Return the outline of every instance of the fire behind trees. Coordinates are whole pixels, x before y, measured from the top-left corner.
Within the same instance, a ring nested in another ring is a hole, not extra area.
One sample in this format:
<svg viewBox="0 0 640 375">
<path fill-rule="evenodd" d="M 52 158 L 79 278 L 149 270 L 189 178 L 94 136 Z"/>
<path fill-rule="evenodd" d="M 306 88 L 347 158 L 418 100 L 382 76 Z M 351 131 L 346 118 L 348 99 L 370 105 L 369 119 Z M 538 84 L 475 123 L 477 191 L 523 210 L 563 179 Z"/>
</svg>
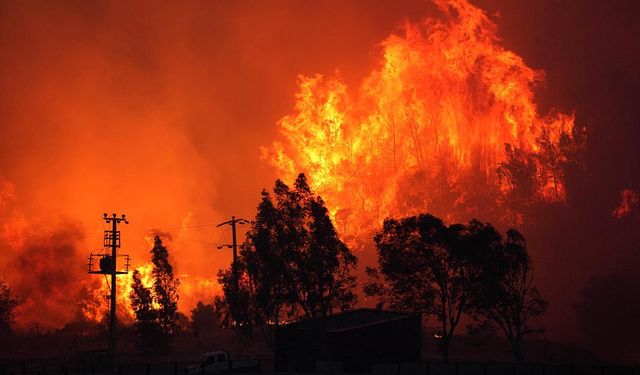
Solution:
<svg viewBox="0 0 640 375">
<path fill-rule="evenodd" d="M 267 328 L 276 325 L 282 320 L 299 317 L 312 318 L 322 318 L 334 312 L 348 310 L 357 302 L 355 291 L 356 280 L 352 273 L 357 263 L 357 258 L 338 237 L 322 198 L 314 196 L 303 173 L 299 174 L 292 189 L 280 180 L 276 181 L 274 189 L 275 201 L 269 192 L 263 190 L 257 214 L 243 246 L 237 264 L 237 291 L 233 268 L 219 272 L 218 278 L 225 295 L 216 299 L 216 303 L 220 310 L 226 311 L 227 322 L 236 324 L 246 328 L 261 327 L 270 346 L 272 337 Z M 235 307 L 232 301 L 238 301 Z"/>
<path fill-rule="evenodd" d="M 178 317 L 177 308 L 179 280 L 174 277 L 173 269 L 168 259 L 168 250 L 163 244 L 160 236 L 156 235 L 154 239 L 154 245 L 151 251 L 153 267 L 152 273 L 153 285 L 147 288 L 143 283 L 139 271 L 134 271 L 132 290 L 130 295 L 131 303 L 136 316 L 135 327 L 140 339 L 140 349 L 146 352 L 166 352 L 169 348 L 169 337 L 176 331 L 178 324 Z"/>
<path fill-rule="evenodd" d="M 466 315 L 483 325 L 497 325 L 510 342 L 515 360 L 524 361 L 522 343 L 525 336 L 538 330 L 530 328 L 531 319 L 544 313 L 547 304 L 532 283 L 531 264 L 524 237 L 515 230 L 509 230 L 505 238 L 490 224 L 473 220 L 468 224 L 445 224 L 433 215 L 423 214 L 398 220 L 389 218 L 375 238 L 379 256 L 380 269 L 367 268 L 370 279 L 364 287 L 365 293 L 398 310 L 422 313 L 426 316 L 435 316 L 442 323 L 441 344 L 443 359 L 448 360 L 450 343 L 462 316 Z M 227 323 L 241 327 L 245 333 L 259 326 L 271 345 L 273 328 L 285 319 L 325 317 L 333 311 L 350 309 L 356 301 L 356 280 L 351 274 L 356 265 L 356 258 L 338 237 L 321 198 L 313 195 L 304 175 L 300 173 L 292 190 L 279 179 L 274 186 L 275 202 L 267 191 L 263 191 L 257 214 L 237 262 L 237 284 L 233 268 L 219 272 L 219 280 L 225 294 L 216 300 L 217 310 L 226 312 Z"/>
</svg>

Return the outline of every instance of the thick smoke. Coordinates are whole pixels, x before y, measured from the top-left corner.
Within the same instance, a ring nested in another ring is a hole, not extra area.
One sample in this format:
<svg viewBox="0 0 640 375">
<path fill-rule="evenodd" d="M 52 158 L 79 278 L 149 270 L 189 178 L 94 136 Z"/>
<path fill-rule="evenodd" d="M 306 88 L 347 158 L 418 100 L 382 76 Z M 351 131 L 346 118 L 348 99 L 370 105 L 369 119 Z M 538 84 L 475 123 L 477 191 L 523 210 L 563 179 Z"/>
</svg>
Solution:
<svg viewBox="0 0 640 375">
<path fill-rule="evenodd" d="M 27 239 L 23 248 L 13 249 L 14 256 L 6 266 L 9 270 L 22 270 L 12 274 L 10 281 L 14 291 L 22 300 L 21 310 L 23 317 L 19 322 L 26 325 L 37 324 L 42 326 L 59 327 L 75 316 L 79 299 L 78 286 L 86 283 L 86 277 L 83 265 L 78 265 L 80 236 L 81 233 L 77 227 L 72 226 L 56 228 L 49 236 L 37 235 L 33 238 Z"/>
<path fill-rule="evenodd" d="M 78 261 L 84 257 L 81 255 L 84 233 L 78 222 L 53 220 L 55 222 L 31 221 L 20 214 L 12 195 L 5 193 L 13 189 L 7 189 L 5 184 L 4 194 L 0 200 L 3 202 L 0 223 L 0 269 L 13 293 L 20 302 L 17 312 L 16 328 L 25 329 L 37 326 L 43 329 L 59 328 L 79 315 L 81 305 L 83 300 L 81 292 L 96 285 L 91 286 L 86 276 L 85 265 Z"/>
</svg>

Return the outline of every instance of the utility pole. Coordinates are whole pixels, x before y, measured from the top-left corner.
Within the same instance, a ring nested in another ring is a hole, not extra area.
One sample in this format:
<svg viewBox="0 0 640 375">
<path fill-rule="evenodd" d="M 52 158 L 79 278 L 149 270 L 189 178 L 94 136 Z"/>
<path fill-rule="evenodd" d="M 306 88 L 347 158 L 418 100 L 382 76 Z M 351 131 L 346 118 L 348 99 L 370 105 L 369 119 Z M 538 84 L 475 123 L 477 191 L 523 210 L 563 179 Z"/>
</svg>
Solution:
<svg viewBox="0 0 640 375">
<path fill-rule="evenodd" d="M 115 339 L 116 329 L 116 276 L 119 274 L 127 274 L 129 266 L 130 258 L 128 255 L 120 255 L 125 257 L 126 264 L 124 269 L 118 270 L 117 265 L 118 249 L 121 245 L 121 238 L 120 233 L 117 229 L 118 224 L 122 223 L 127 224 L 129 223 L 124 213 L 119 218 L 114 212 L 111 217 L 104 213 L 103 220 L 108 224 L 112 224 L 111 230 L 104 230 L 104 240 L 103 244 L 105 252 L 101 254 L 91 254 L 89 258 L 89 273 L 96 274 L 111 275 L 110 296 L 109 336 L 109 357 L 111 364 L 115 365 L 116 347 Z M 99 256 L 99 270 L 93 269 L 93 260 Z M 111 254 L 107 253 L 110 248 Z"/>
<path fill-rule="evenodd" d="M 231 220 L 218 224 L 217 227 L 220 227 L 224 225 L 230 225 L 232 229 L 232 244 L 226 244 L 217 246 L 218 249 L 227 248 L 231 248 L 233 251 L 232 271 L 233 287 L 233 294 L 230 303 L 231 312 L 234 319 L 237 317 L 239 285 L 237 246 L 236 226 L 237 224 L 242 225 L 250 223 L 250 221 L 242 218 L 236 218 L 232 215 Z M 236 353 L 239 353 L 239 336 L 237 322 L 236 323 Z"/>
<path fill-rule="evenodd" d="M 233 249 L 233 256 L 232 271 L 234 278 L 234 286 L 237 291 L 238 285 L 237 260 L 237 243 L 236 228 L 236 224 L 244 225 L 251 222 L 247 220 L 240 218 L 236 219 L 235 216 L 232 216 L 231 220 L 218 224 L 217 227 L 220 227 L 224 225 L 230 225 L 232 228 L 232 244 L 228 244 L 217 246 L 218 249 L 221 249 L 225 247 Z"/>
<path fill-rule="evenodd" d="M 110 301 L 111 299 L 109 334 L 110 335 L 109 348 L 110 355 L 113 362 L 115 365 L 115 331 L 117 322 L 116 321 L 116 296 L 117 254 L 117 250 L 120 246 L 120 231 L 117 230 L 117 225 L 122 222 L 125 224 L 129 223 L 124 213 L 119 219 L 114 212 L 110 218 L 105 212 L 103 218 L 107 224 L 112 223 L 112 229 L 108 237 L 107 232 L 109 231 L 105 231 L 105 245 L 111 245 L 111 255 L 113 264 L 111 270 L 111 286 Z M 110 243 L 106 239 L 110 238 Z"/>
</svg>

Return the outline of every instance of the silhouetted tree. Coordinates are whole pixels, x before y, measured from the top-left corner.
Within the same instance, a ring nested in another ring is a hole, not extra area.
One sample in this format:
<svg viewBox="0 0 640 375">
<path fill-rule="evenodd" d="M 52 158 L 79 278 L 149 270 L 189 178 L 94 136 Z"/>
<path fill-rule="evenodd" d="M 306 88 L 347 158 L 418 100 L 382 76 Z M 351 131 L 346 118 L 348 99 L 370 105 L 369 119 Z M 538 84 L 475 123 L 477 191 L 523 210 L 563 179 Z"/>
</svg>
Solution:
<svg viewBox="0 0 640 375">
<path fill-rule="evenodd" d="M 494 242 L 494 249 L 498 251 L 497 256 L 484 258 L 490 261 L 485 267 L 485 273 L 481 283 L 474 295 L 475 316 L 483 325 L 494 324 L 498 326 L 510 343 L 515 360 L 520 363 L 524 362 L 523 341 L 527 335 L 542 331 L 542 329 L 531 327 L 531 320 L 543 314 L 548 304 L 542 297 L 539 291 L 533 284 L 533 275 L 531 261 L 527 251 L 525 238 L 516 229 L 512 229 L 507 232 L 506 240 L 498 239 Z"/>
<path fill-rule="evenodd" d="M 178 317 L 177 308 L 179 280 L 174 277 L 172 267 L 168 259 L 168 251 L 157 234 L 154 238 L 154 245 L 151 251 L 153 267 L 152 272 L 153 284 L 149 289 L 143 284 L 140 273 L 136 270 L 133 274 L 133 284 L 130 296 L 132 307 L 136 315 L 136 329 L 141 339 L 142 349 L 146 351 L 166 352 L 168 350 L 169 338 L 178 329 Z"/>
<path fill-rule="evenodd" d="M 347 310 L 357 301 L 354 293 L 355 279 L 351 274 L 358 260 L 339 238 L 322 199 L 313 195 L 304 175 L 299 174 L 293 190 L 278 179 L 274 187 L 275 203 L 268 191 L 263 191 L 257 214 L 240 252 L 238 266 L 241 277 L 238 293 L 240 307 L 234 318 L 248 325 L 272 326 L 284 318 L 302 315 L 309 318 L 325 317 L 336 310 Z M 233 284 L 231 269 L 219 273 L 218 278 L 225 294 L 217 299 L 218 310 L 234 313 L 228 302 L 232 301 Z"/>
<path fill-rule="evenodd" d="M 134 270 L 132 277 L 132 289 L 130 296 L 131 305 L 136 317 L 135 323 L 135 327 L 140 339 L 140 349 L 145 352 L 160 351 L 166 347 L 166 335 L 164 335 L 158 317 L 158 311 L 153 305 L 153 298 L 151 289 L 144 286 L 142 281 L 140 271 Z"/>
<path fill-rule="evenodd" d="M 179 311 L 176 314 L 176 327 L 174 331 L 175 332 L 185 332 L 191 329 L 192 327 L 192 323 L 189 317 L 185 314 Z"/>
<path fill-rule="evenodd" d="M 291 271 L 296 301 L 306 317 L 311 318 L 325 317 L 336 310 L 344 311 L 352 307 L 356 300 L 354 290 L 356 282 L 355 278 L 351 273 L 356 266 L 357 259 L 340 239 L 330 218 L 322 197 L 314 197 L 304 174 L 300 174 L 295 183 L 295 190 L 290 190 L 282 181 L 276 182 L 275 192 L 278 196 L 278 208 L 282 215 L 285 230 L 291 235 L 289 249 L 291 257 L 289 264 Z"/>
<path fill-rule="evenodd" d="M 177 326 L 177 308 L 179 280 L 174 277 L 172 265 L 169 262 L 167 248 L 164 246 L 160 237 L 156 235 L 154 239 L 154 245 L 151 251 L 153 267 L 152 274 L 154 283 L 153 286 L 153 297 L 158 306 L 158 319 L 163 331 L 168 335 L 174 332 Z"/>
<path fill-rule="evenodd" d="M 483 258 L 487 249 L 474 241 L 467 235 L 465 226 L 458 224 L 447 226 L 440 219 L 428 214 L 400 219 L 386 219 L 382 229 L 375 237 L 378 254 L 380 271 L 369 269 L 370 282 L 364 289 L 370 295 L 382 294 L 397 309 L 435 315 L 441 323 L 441 345 L 443 360 L 448 360 L 450 344 L 462 314 L 471 310 L 471 296 L 483 270 L 483 265 L 487 263 Z M 471 225 L 481 225 L 473 221 Z"/>
<path fill-rule="evenodd" d="M 18 299 L 14 295 L 6 282 L 0 278 L 0 335 L 7 338 L 12 332 L 11 325 L 16 317 L 16 309 L 19 304 Z"/>
<path fill-rule="evenodd" d="M 213 331 L 218 326 L 218 315 L 213 304 L 205 304 L 199 300 L 196 306 L 191 312 L 191 326 L 199 344 L 201 338 L 204 333 Z"/>
<path fill-rule="evenodd" d="M 213 304 L 205 304 L 199 300 L 196 306 L 191 312 L 191 316 L 192 326 L 195 332 L 200 332 L 210 330 L 216 327 L 218 323 L 218 318 Z"/>
<path fill-rule="evenodd" d="M 253 305 L 250 303 L 253 294 L 252 287 L 249 283 L 246 275 L 244 262 L 239 260 L 237 264 L 239 277 L 237 291 L 235 288 L 232 269 L 223 270 L 219 270 L 217 276 L 218 282 L 222 289 L 222 295 L 214 297 L 214 308 L 219 318 L 219 326 L 227 328 L 241 328 L 243 336 L 250 336 L 255 325 L 255 313 Z"/>
<path fill-rule="evenodd" d="M 291 285 L 293 281 L 292 273 L 288 263 L 291 248 L 287 246 L 286 241 L 288 234 L 282 223 L 281 213 L 274 204 L 269 193 L 263 189 L 262 199 L 258 207 L 258 212 L 250 230 L 247 234 L 247 239 L 241 251 L 242 258 L 251 281 L 252 291 L 252 303 L 254 310 L 254 323 L 262 328 L 262 332 L 269 347 L 273 348 L 273 339 L 271 327 L 278 325 L 283 318 L 291 316 L 293 311 L 291 307 L 295 300 Z"/>
</svg>

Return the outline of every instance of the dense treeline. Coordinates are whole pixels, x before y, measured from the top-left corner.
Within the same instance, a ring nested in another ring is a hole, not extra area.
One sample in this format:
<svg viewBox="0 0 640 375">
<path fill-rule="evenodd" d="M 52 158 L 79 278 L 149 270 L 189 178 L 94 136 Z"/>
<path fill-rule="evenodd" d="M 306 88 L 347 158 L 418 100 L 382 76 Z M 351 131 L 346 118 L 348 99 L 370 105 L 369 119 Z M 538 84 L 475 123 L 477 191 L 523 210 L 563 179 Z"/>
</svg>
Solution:
<svg viewBox="0 0 640 375">
<path fill-rule="evenodd" d="M 443 360 L 448 360 L 450 343 L 464 314 L 485 326 L 497 325 L 511 344 L 513 355 L 517 361 L 523 361 L 522 341 L 525 336 L 538 330 L 530 326 L 531 319 L 542 314 L 547 305 L 532 282 L 531 262 L 527 252 L 525 238 L 517 231 L 511 228 L 505 238 L 490 224 L 473 220 L 467 224 L 445 224 L 433 215 L 424 214 L 399 220 L 386 219 L 382 229 L 375 237 L 379 258 L 379 269 L 367 268 L 369 279 L 364 289 L 368 295 L 380 297 L 382 302 L 398 310 L 416 312 L 437 318 L 441 326 L 439 334 Z"/>
<path fill-rule="evenodd" d="M 366 295 L 379 298 L 381 304 L 396 310 L 421 313 L 424 317 L 435 316 L 441 324 L 440 342 L 443 359 L 448 360 L 450 343 L 464 314 L 480 325 L 498 327 L 507 338 L 517 361 L 524 361 L 522 346 L 525 336 L 540 330 L 531 326 L 532 319 L 544 313 L 547 305 L 532 282 L 532 268 L 524 237 L 513 228 L 503 236 L 490 224 L 473 220 L 467 224 L 446 224 L 432 215 L 423 214 L 398 220 L 388 218 L 375 238 L 380 267 L 366 269 L 369 278 L 363 288 Z M 356 281 L 352 273 L 357 263 L 356 258 L 339 238 L 321 198 L 314 196 L 304 175 L 300 174 L 292 189 L 277 179 L 273 196 L 264 190 L 257 214 L 243 246 L 237 263 L 219 273 L 219 282 L 223 287 L 224 295 L 217 298 L 216 305 L 226 318 L 226 324 L 235 325 L 247 333 L 259 327 L 269 342 L 274 328 L 284 319 L 321 318 L 333 312 L 349 309 L 356 303 Z"/>
</svg>

